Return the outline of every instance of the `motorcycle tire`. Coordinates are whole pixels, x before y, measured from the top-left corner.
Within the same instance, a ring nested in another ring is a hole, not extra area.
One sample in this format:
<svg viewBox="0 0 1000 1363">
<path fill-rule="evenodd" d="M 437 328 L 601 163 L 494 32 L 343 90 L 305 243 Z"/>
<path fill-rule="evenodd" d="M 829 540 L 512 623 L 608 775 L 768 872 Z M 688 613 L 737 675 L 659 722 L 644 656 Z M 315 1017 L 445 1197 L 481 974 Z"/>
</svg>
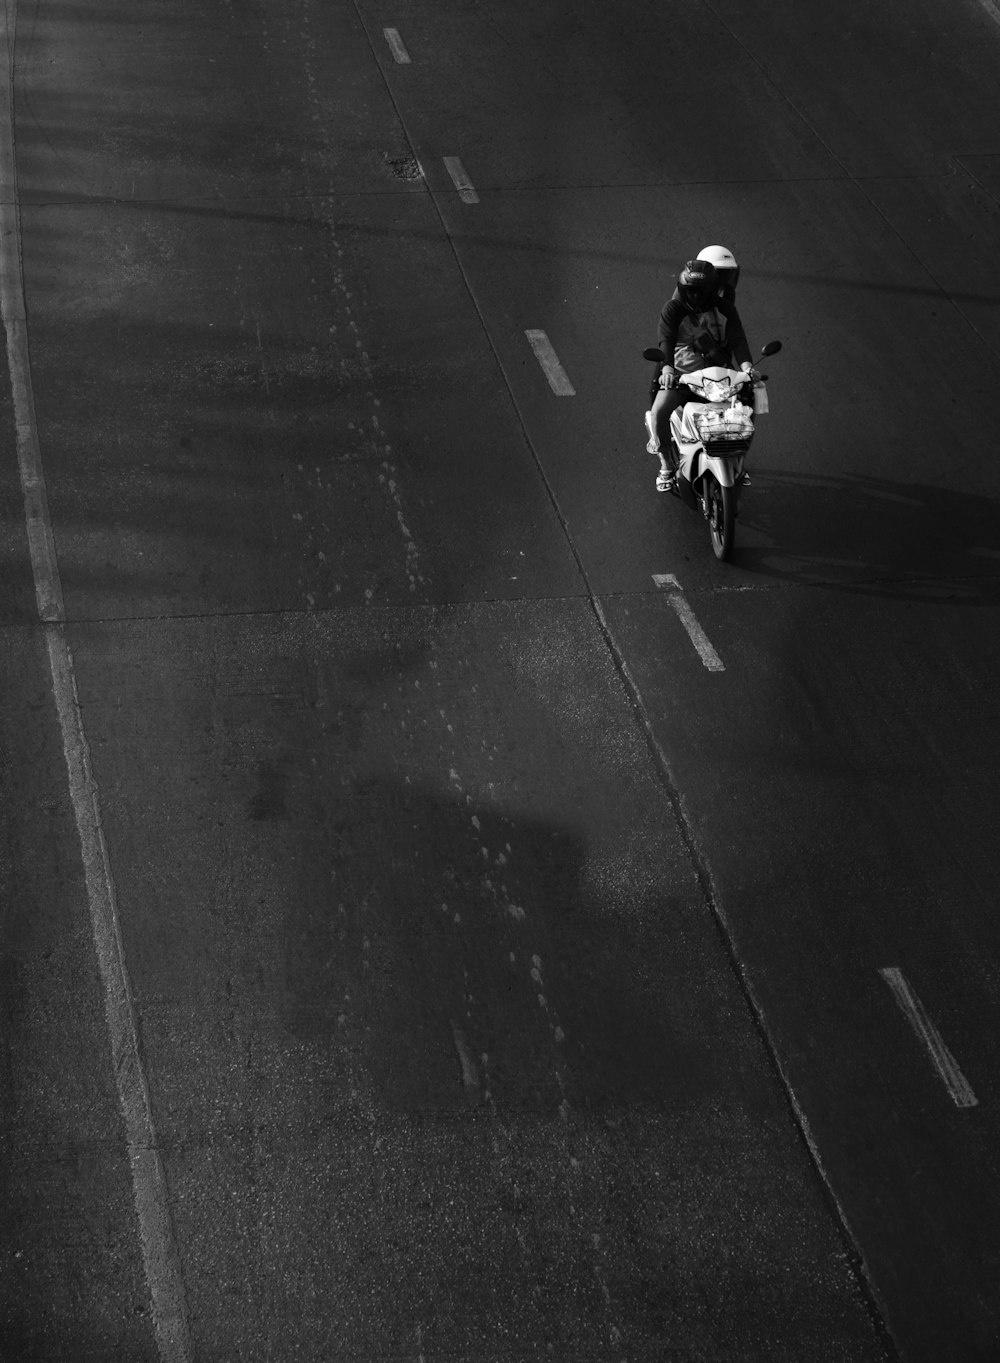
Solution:
<svg viewBox="0 0 1000 1363">
<path fill-rule="evenodd" d="M 726 561 L 729 557 L 733 547 L 736 517 L 736 488 L 721 485 L 712 473 L 705 477 L 705 495 L 708 511 L 708 519 L 713 550 L 716 558 L 721 561 Z"/>
</svg>

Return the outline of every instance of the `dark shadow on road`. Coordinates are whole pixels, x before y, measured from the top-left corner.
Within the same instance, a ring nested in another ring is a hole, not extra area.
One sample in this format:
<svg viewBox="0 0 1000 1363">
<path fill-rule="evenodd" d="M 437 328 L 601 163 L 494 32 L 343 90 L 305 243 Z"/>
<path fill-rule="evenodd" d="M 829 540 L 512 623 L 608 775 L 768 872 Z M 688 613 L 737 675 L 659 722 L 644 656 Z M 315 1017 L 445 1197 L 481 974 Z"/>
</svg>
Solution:
<svg viewBox="0 0 1000 1363">
<path fill-rule="evenodd" d="M 326 816 L 331 889 L 328 905 L 293 905 L 286 925 L 288 1025 L 301 1040 L 348 1044 L 355 1049 L 377 1105 L 398 1112 L 497 1101 L 504 1109 L 555 1111 L 564 1099 L 575 1109 L 606 1111 L 631 1103 L 680 1111 L 718 1086 L 717 1060 L 699 1028 L 677 1025 L 687 1008 L 679 1007 L 677 937 L 667 961 L 667 942 L 691 907 L 680 904 L 667 872 L 620 864 L 616 884 L 600 884 L 583 837 L 572 828 L 504 810 L 456 792 L 453 797 L 405 781 L 375 778 L 358 782 Z M 690 947 L 693 1012 L 706 1003 L 706 968 Z"/>
<path fill-rule="evenodd" d="M 791 474 L 767 468 L 754 471 L 754 486 L 743 496 L 733 566 L 776 581 L 832 587 L 861 594 L 961 605 L 982 605 L 994 601 L 1000 576 L 1000 506 L 989 497 L 953 489 L 864 477 Z M 771 543 L 763 548 L 740 543 L 740 528 L 766 535 Z"/>
</svg>

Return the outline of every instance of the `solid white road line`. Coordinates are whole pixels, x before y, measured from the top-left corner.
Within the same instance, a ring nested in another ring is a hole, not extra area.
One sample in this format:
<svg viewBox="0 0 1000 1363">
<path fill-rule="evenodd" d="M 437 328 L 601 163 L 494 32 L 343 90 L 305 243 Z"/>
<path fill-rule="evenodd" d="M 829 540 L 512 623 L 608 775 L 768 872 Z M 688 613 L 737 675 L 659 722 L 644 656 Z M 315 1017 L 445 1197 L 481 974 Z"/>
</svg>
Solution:
<svg viewBox="0 0 1000 1363">
<path fill-rule="evenodd" d="M 11 14 L 7 8 L 0 40 L 4 49 L 0 74 L 0 224 L 0 306 L 7 334 L 8 359 L 14 410 L 17 455 L 25 508 L 27 536 L 39 617 L 45 622 L 64 619 L 63 600 L 47 504 L 47 496 L 34 419 L 21 265 L 19 206 L 16 199 L 12 107 L 13 91 L 9 65 L 12 47 Z"/>
<path fill-rule="evenodd" d="M 525 334 L 554 393 L 558 396 L 575 396 L 575 390 L 562 366 L 545 332 L 537 329 L 526 329 Z"/>
<path fill-rule="evenodd" d="M 479 199 L 468 175 L 458 157 L 443 157 L 444 163 L 454 184 L 458 190 L 461 201 L 470 204 L 478 203 Z"/>
<path fill-rule="evenodd" d="M 190 1363 L 193 1357 L 182 1277 L 169 1209 L 165 1176 L 151 1118 L 149 1093 L 139 1051 L 137 1025 L 124 958 L 114 887 L 102 826 L 99 798 L 82 721 L 71 652 L 65 633 L 63 597 L 46 496 L 32 394 L 21 260 L 20 224 L 13 131 L 13 61 L 17 0 L 6 0 L 0 28 L 0 311 L 5 329 L 30 556 L 39 612 L 46 638 L 54 699 L 60 726 L 70 794 L 79 835 L 93 936 L 102 983 L 113 1070 L 123 1117 L 146 1275 L 151 1295 L 156 1339 L 161 1363 Z"/>
<path fill-rule="evenodd" d="M 96 953 L 103 986 L 113 1068 L 124 1122 L 146 1274 L 152 1300 L 155 1332 L 161 1363 L 190 1363 L 193 1358 L 180 1262 L 174 1238 L 165 1177 L 151 1115 L 150 1097 L 139 1048 L 137 1027 L 120 930 L 114 882 L 103 832 L 98 790 L 90 765 L 90 753 L 83 727 L 71 652 L 62 626 L 49 626 L 46 631 L 54 695 L 60 724 L 70 792 L 79 836 Z"/>
<path fill-rule="evenodd" d="M 706 636 L 682 592 L 677 578 L 671 574 L 653 574 L 653 581 L 657 587 L 667 591 L 670 603 L 690 637 L 706 669 L 719 672 L 726 670 L 724 664 Z"/>
<path fill-rule="evenodd" d="M 399 64 L 411 64 L 411 59 L 397 29 L 393 27 L 384 27 L 383 33 L 395 60 Z"/>
<path fill-rule="evenodd" d="M 889 985 L 901 1009 L 918 1037 L 925 1044 L 933 1063 L 956 1105 L 964 1108 L 978 1105 L 978 1099 L 921 1003 L 900 970 L 895 967 L 882 968 L 879 972 Z"/>
</svg>

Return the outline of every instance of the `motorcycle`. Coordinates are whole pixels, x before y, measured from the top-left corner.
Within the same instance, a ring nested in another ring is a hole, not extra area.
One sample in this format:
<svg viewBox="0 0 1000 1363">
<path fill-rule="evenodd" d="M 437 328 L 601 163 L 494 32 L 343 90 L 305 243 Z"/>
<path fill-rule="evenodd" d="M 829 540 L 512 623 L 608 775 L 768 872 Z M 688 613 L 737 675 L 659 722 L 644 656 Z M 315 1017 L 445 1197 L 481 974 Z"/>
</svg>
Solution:
<svg viewBox="0 0 1000 1363">
<path fill-rule="evenodd" d="M 720 562 L 729 558 L 733 545 L 739 494 L 745 480 L 744 463 L 754 435 L 754 418 L 768 411 L 765 375 L 714 366 L 678 375 L 678 380 L 701 400 L 686 402 L 676 408 L 670 418 L 670 459 L 675 477 L 670 491 L 708 520 L 713 551 Z M 665 357 L 660 348 L 647 348 L 642 357 L 663 364 Z M 754 384 L 754 409 L 740 400 L 746 385 Z M 772 341 L 763 347 L 761 357 L 775 355 L 781 348 L 781 341 Z"/>
</svg>

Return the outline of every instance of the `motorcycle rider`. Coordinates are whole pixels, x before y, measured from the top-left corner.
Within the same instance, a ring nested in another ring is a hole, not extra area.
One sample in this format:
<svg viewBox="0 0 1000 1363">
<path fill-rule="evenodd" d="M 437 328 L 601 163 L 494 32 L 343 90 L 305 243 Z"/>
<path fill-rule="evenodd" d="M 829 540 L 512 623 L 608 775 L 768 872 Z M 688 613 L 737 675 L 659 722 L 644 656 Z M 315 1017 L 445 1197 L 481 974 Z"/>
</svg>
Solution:
<svg viewBox="0 0 1000 1363">
<path fill-rule="evenodd" d="M 739 279 L 740 269 L 731 251 L 723 245 L 713 245 L 702 248 L 696 259 L 710 263 L 714 266 L 719 283 L 719 295 L 724 301 L 735 304 L 736 290 Z"/>
<path fill-rule="evenodd" d="M 734 304 L 720 296 L 720 282 L 712 262 L 696 259 L 687 262 L 679 273 L 677 287 L 662 309 L 659 324 L 659 343 L 666 360 L 654 378 L 650 393 L 651 407 L 645 418 L 649 439 L 646 449 L 659 457 L 661 468 L 656 480 L 657 490 L 663 492 L 672 489 L 675 474 L 662 451 L 670 448 L 669 417 L 677 407 L 688 401 L 702 400 L 688 388 L 679 386 L 678 374 L 691 372 L 715 365 L 738 367 L 745 372 L 752 372 L 752 360 L 742 324 Z"/>
</svg>

